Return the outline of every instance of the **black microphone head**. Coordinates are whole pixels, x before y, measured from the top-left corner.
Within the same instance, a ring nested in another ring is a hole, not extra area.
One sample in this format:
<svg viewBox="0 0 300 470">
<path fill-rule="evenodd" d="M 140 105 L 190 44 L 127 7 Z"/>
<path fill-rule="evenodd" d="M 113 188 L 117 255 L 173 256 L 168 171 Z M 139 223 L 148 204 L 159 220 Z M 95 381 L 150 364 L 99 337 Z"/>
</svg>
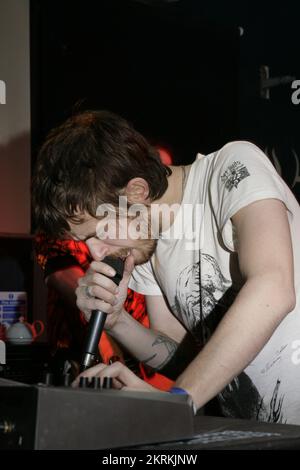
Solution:
<svg viewBox="0 0 300 470">
<path fill-rule="evenodd" d="M 112 278 L 109 279 L 112 279 L 118 286 L 122 279 L 124 270 L 124 263 L 123 259 L 110 256 L 106 256 L 102 261 L 110 266 L 116 271 L 116 275 Z"/>
</svg>

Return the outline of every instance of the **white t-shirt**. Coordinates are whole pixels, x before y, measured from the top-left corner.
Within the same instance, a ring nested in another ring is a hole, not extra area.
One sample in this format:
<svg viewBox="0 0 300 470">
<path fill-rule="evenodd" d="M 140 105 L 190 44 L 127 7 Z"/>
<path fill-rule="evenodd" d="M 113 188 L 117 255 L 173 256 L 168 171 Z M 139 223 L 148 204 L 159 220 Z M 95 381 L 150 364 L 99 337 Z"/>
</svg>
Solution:
<svg viewBox="0 0 300 470">
<path fill-rule="evenodd" d="M 146 295 L 163 295 L 172 312 L 201 345 L 208 339 L 232 302 L 243 283 L 239 270 L 231 217 L 242 208 L 255 201 L 271 198 L 282 200 L 288 211 L 293 244 L 297 302 L 295 310 L 284 319 L 263 349 L 249 366 L 218 396 L 224 414 L 229 416 L 269 421 L 300 424 L 300 272 L 300 208 L 292 193 L 263 152 L 250 142 L 230 142 L 218 151 L 205 156 L 199 154 L 191 167 L 186 185 L 180 210 L 171 229 L 173 234 L 180 232 L 181 222 L 185 236 L 190 236 L 191 230 L 196 228 L 197 237 L 194 241 L 181 237 L 170 237 L 170 231 L 163 232 L 158 242 L 157 249 L 149 262 L 135 268 L 129 284 L 129 288 Z M 192 214 L 188 204 L 195 208 Z"/>
</svg>

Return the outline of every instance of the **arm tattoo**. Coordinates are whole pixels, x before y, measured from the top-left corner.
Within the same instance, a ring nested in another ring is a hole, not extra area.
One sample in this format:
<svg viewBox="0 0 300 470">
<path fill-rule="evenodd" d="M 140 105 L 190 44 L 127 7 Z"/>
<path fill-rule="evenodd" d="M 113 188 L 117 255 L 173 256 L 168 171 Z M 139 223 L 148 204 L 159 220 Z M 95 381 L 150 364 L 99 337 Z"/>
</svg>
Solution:
<svg viewBox="0 0 300 470">
<path fill-rule="evenodd" d="M 173 340 L 160 334 L 158 334 L 152 345 L 154 347 L 159 347 L 158 351 L 142 361 L 145 365 L 173 380 L 176 380 L 177 378 L 185 369 L 199 352 L 199 348 L 191 336 L 187 334 L 180 344 L 177 343 Z"/>
<path fill-rule="evenodd" d="M 159 356 L 163 355 L 163 357 L 161 361 L 155 365 L 156 370 L 157 369 L 161 369 L 166 364 L 170 361 L 171 358 L 174 354 L 178 347 L 178 344 L 173 340 L 160 334 L 158 334 L 155 340 L 152 344 L 152 347 L 160 346 L 160 350 L 159 353 L 155 353 L 153 354 L 149 357 L 142 361 L 145 364 L 151 365 L 149 363 Z M 163 349 L 161 348 L 164 347 Z"/>
</svg>

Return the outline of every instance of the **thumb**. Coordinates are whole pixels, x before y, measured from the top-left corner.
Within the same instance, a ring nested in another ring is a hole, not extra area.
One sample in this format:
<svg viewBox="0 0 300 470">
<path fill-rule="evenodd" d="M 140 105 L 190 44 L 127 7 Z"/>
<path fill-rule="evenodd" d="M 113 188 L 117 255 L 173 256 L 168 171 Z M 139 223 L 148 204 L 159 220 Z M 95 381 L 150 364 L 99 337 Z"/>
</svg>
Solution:
<svg viewBox="0 0 300 470">
<path fill-rule="evenodd" d="M 131 254 L 126 258 L 124 266 L 123 279 L 126 282 L 130 280 L 129 279 L 133 270 L 135 265 L 134 260 L 134 258 L 132 254 Z"/>
<path fill-rule="evenodd" d="M 89 249 L 89 251 L 92 257 L 95 261 L 102 261 L 105 257 L 107 255 L 107 251 L 108 251 L 106 246 L 100 243 L 98 239 L 94 237 L 92 237 L 85 242 Z"/>
</svg>

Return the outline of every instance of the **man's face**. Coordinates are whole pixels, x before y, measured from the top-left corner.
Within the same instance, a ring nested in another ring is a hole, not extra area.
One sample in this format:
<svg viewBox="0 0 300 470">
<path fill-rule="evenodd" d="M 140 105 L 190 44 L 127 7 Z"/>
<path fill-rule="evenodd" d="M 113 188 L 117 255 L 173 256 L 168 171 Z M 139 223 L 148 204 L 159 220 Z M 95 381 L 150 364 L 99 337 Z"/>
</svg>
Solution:
<svg viewBox="0 0 300 470">
<path fill-rule="evenodd" d="M 147 236 L 150 231 L 148 226 L 142 229 L 143 236 L 139 238 L 131 236 L 130 223 L 132 222 L 127 218 L 118 218 L 116 223 L 116 230 L 108 231 L 106 230 L 110 223 L 106 218 L 105 222 L 89 215 L 85 213 L 80 224 L 68 221 L 70 228 L 70 234 L 73 239 L 78 240 L 85 241 L 88 246 L 92 256 L 96 260 L 102 259 L 106 256 L 110 256 L 125 257 L 132 253 L 134 258 L 135 264 L 142 264 L 150 259 L 156 248 L 157 240 Z"/>
</svg>

